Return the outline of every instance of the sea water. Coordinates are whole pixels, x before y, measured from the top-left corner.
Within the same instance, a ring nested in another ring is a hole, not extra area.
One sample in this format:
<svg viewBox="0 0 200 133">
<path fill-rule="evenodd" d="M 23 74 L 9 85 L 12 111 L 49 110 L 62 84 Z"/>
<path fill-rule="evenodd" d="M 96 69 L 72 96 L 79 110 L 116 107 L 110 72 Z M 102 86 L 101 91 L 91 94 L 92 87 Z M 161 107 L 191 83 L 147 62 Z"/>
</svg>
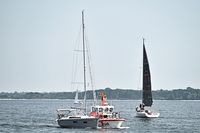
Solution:
<svg viewBox="0 0 200 133">
<path fill-rule="evenodd" d="M 177 132 L 184 133 L 195 132 L 200 132 L 200 101 L 191 100 L 187 101 L 181 100 L 155 100 L 152 108 L 160 113 L 160 117 L 148 119 L 144 118 L 139 118 L 135 117 L 135 107 L 139 105 L 140 101 L 138 100 L 114 100 L 110 101 L 115 107 L 115 111 L 119 111 L 121 116 L 127 120 L 122 125 L 130 128 L 126 129 L 74 129 L 60 128 L 55 121 L 57 117 L 56 113 L 56 109 L 63 108 L 68 108 L 73 104 L 73 100 L 59 100 L 51 99 L 49 100 L 45 99 L 41 100 L 39 99 L 35 100 L 32 99 L 28 100 L 0 100 L 0 132 L 3 133 L 41 133 L 46 133 L 44 132 L 53 133 L 64 133 L 71 132 L 69 133 L 90 132 L 102 133 L 106 132 L 111 133 L 120 132 L 147 133 Z M 90 110 L 90 106 L 93 102 L 89 100 L 87 109 Z"/>
</svg>

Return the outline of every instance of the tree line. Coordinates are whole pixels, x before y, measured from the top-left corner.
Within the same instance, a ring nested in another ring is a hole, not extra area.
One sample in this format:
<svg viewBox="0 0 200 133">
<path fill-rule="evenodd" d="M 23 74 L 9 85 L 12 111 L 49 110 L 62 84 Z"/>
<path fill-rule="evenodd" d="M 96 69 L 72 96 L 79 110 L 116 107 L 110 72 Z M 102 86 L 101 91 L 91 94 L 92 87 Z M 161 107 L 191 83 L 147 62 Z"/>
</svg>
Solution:
<svg viewBox="0 0 200 133">
<path fill-rule="evenodd" d="M 75 97 L 76 92 L 14 92 L 10 93 L 6 92 L 1 92 L 0 95 L 0 99 L 74 99 Z M 163 90 L 164 89 L 156 90 L 152 91 L 153 99 L 158 100 L 200 100 L 200 89 L 196 89 L 189 87 L 188 87 L 185 89 Z M 138 100 L 142 98 L 142 91 L 140 90 L 122 89 L 118 89 L 104 88 L 106 89 L 102 89 L 96 90 L 96 94 L 98 99 L 100 99 L 100 95 L 99 97 L 100 92 L 105 92 L 107 96 L 107 99 L 112 99 L 112 100 L 116 99 L 121 100 Z M 87 99 L 93 99 L 93 92 L 91 91 L 87 91 Z M 79 99 L 83 99 L 84 93 L 85 92 L 79 92 Z"/>
</svg>

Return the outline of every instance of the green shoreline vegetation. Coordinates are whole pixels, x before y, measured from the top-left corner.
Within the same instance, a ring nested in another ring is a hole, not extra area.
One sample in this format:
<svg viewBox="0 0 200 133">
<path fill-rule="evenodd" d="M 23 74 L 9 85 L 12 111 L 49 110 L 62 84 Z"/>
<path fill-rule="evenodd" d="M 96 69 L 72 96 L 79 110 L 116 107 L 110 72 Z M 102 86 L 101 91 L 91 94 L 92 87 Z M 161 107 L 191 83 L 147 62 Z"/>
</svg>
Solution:
<svg viewBox="0 0 200 133">
<path fill-rule="evenodd" d="M 0 95 L 0 99 L 74 99 L 75 95 L 76 92 L 10 92 L 12 93 L 6 92 L 1 92 Z M 158 90 L 154 90 L 152 91 L 153 95 L 153 99 L 158 100 L 200 100 L 200 89 L 196 89 L 189 87 L 188 87 L 185 89 L 164 90 L 162 89 Z M 141 99 L 141 90 L 122 89 L 118 89 L 104 88 L 106 89 L 102 89 L 96 90 L 96 93 L 99 100 L 99 93 L 104 90 L 107 95 L 108 100 L 116 100 L 114 99 L 121 100 L 137 100 Z M 93 94 L 91 90 L 89 91 L 87 91 L 87 99 L 91 99 L 93 98 Z M 79 94 L 79 99 L 82 99 L 84 94 L 85 93 L 81 92 Z"/>
</svg>

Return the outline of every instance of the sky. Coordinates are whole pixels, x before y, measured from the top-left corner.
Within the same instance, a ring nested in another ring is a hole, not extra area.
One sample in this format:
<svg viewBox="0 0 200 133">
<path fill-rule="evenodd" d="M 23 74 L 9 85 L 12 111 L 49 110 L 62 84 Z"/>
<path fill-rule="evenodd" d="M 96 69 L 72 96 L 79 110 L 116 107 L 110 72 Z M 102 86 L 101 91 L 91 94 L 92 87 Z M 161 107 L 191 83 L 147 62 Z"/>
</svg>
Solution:
<svg viewBox="0 0 200 133">
<path fill-rule="evenodd" d="M 81 12 L 84 8 L 86 33 L 89 43 L 92 56 L 92 66 L 95 83 L 95 88 L 99 89 L 108 87 L 112 88 L 135 89 L 140 89 L 140 68 L 142 64 L 142 36 L 145 40 L 146 49 L 149 61 L 152 79 L 152 90 L 162 89 L 167 90 L 190 87 L 196 88 L 200 88 L 200 62 L 198 58 L 200 57 L 200 1 L 198 0 L 108 0 L 40 0 L 0 0 L 0 92 L 6 92 L 23 91 L 28 92 L 32 91 L 47 92 L 76 91 L 71 87 L 73 55 L 77 37 L 80 37 L 81 16 Z"/>
</svg>

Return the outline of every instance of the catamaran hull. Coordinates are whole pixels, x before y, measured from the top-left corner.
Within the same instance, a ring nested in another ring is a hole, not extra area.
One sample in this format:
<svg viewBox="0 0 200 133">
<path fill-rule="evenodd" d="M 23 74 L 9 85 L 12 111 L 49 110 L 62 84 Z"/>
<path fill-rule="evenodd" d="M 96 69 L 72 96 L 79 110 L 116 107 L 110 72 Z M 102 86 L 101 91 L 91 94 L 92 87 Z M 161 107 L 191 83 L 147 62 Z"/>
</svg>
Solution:
<svg viewBox="0 0 200 133">
<path fill-rule="evenodd" d="M 73 119 L 61 119 L 63 118 L 57 120 L 59 126 L 65 128 L 97 128 L 98 118 L 89 118 Z"/>
<path fill-rule="evenodd" d="M 151 113 L 147 113 L 143 111 L 144 112 L 137 112 L 136 115 L 137 117 L 144 118 L 155 118 L 159 117 L 160 113 L 153 112 Z"/>
<path fill-rule="evenodd" d="M 100 127 L 103 128 L 123 128 L 121 126 L 122 124 L 125 120 L 126 119 L 100 119 L 99 122 Z"/>
</svg>

